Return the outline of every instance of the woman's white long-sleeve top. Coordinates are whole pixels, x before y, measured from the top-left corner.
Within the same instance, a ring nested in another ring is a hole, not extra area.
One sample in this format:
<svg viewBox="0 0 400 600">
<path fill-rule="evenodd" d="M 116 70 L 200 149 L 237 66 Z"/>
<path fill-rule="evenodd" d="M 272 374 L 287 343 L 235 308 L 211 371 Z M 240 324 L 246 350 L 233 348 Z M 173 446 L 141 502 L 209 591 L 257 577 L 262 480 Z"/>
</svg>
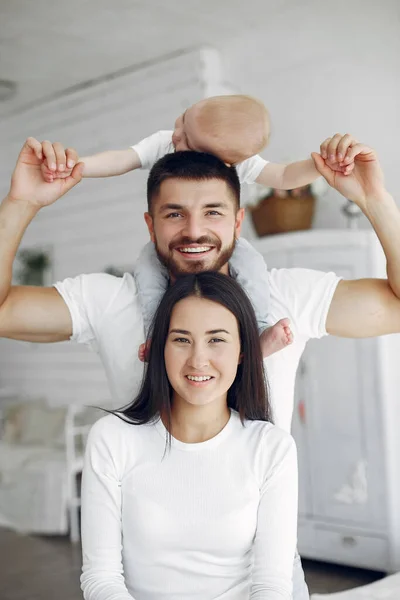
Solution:
<svg viewBox="0 0 400 600">
<path fill-rule="evenodd" d="M 82 523 L 83 569 L 81 584 L 86 600 L 291 600 L 293 562 L 296 546 L 297 512 L 297 465 L 295 443 L 290 435 L 267 422 L 247 420 L 243 426 L 236 411 L 231 411 L 230 421 L 216 437 L 202 443 L 188 444 L 172 439 L 171 449 L 166 451 L 166 431 L 161 421 L 140 426 L 127 423 L 111 414 L 101 419 L 92 427 L 87 445 L 82 486 Z"/>
</svg>

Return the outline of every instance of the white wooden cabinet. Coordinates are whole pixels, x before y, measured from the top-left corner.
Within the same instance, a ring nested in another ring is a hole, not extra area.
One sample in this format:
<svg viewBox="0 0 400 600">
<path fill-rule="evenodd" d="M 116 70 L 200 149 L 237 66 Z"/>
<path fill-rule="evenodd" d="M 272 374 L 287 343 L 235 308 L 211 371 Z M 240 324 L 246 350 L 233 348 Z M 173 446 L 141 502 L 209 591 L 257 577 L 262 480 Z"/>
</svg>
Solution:
<svg viewBox="0 0 400 600">
<path fill-rule="evenodd" d="M 299 496 L 299 552 L 304 557 L 393 572 L 400 569 L 400 334 L 368 339 L 347 339 L 330 336 L 308 342 L 298 367 L 292 432 L 298 445 L 300 485 Z M 373 231 L 335 230 L 311 230 L 263 238 L 252 243 L 264 255 L 269 267 L 302 267 L 335 272 L 347 279 L 370 277 L 386 278 L 384 254 Z"/>
</svg>

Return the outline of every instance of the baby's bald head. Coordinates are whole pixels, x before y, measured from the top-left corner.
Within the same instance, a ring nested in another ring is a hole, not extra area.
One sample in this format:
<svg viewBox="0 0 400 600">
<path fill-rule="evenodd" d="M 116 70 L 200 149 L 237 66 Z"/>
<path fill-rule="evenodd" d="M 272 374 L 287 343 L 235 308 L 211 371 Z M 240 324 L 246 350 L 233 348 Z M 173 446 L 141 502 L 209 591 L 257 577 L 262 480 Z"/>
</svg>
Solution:
<svg viewBox="0 0 400 600">
<path fill-rule="evenodd" d="M 226 163 L 236 164 L 260 152 L 267 144 L 270 132 L 268 111 L 260 100 L 245 95 L 232 95 L 228 96 L 218 96 L 202 100 L 188 109 L 176 122 L 174 136 L 174 143 L 177 150 L 191 149 L 201 151 L 209 152 L 217 156 Z"/>
</svg>

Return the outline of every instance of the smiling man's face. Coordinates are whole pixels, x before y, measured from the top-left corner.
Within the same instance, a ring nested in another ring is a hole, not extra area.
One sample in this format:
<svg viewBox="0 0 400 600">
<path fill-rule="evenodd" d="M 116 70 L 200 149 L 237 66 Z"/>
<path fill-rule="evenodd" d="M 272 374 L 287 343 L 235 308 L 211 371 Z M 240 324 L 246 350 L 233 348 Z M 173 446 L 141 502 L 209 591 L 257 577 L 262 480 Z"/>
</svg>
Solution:
<svg viewBox="0 0 400 600">
<path fill-rule="evenodd" d="M 152 214 L 146 213 L 145 218 L 151 239 L 155 244 L 159 259 L 168 269 L 172 278 L 185 274 L 212 270 L 228 274 L 228 261 L 234 249 L 235 239 L 239 236 L 244 214 L 244 209 L 237 210 L 235 201 L 225 181 L 217 179 L 202 180 L 198 181 L 170 178 L 161 183 L 159 192 L 153 203 Z"/>
</svg>

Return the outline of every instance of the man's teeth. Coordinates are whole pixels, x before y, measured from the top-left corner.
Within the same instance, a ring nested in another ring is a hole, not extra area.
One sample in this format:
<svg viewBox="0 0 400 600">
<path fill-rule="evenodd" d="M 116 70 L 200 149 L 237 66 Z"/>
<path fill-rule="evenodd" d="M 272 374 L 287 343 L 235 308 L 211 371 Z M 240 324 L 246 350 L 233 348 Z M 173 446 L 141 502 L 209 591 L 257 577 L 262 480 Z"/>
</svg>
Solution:
<svg viewBox="0 0 400 600">
<path fill-rule="evenodd" d="M 192 381 L 200 382 L 203 381 L 207 381 L 211 379 L 213 377 L 209 376 L 194 376 L 188 375 L 187 378 Z"/>
<path fill-rule="evenodd" d="M 197 253 L 209 251 L 212 248 L 208 247 L 198 247 L 194 248 L 192 247 L 190 248 L 180 248 L 181 253 L 182 252 L 189 253 Z"/>
</svg>

